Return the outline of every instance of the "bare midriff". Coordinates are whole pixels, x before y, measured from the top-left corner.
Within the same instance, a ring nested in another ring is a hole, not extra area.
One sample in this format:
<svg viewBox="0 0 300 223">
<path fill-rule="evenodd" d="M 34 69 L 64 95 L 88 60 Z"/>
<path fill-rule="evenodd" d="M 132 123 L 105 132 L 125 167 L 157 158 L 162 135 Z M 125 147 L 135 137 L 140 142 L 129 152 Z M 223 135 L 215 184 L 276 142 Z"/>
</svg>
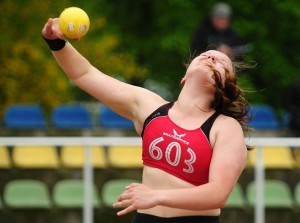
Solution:
<svg viewBox="0 0 300 223">
<path fill-rule="evenodd" d="M 190 188 L 195 186 L 176 177 L 160 169 L 147 166 L 144 166 L 143 175 L 143 184 L 154 190 L 157 189 L 163 190 L 185 188 Z M 152 208 L 143 210 L 138 210 L 139 213 L 149 214 L 161 217 L 168 217 L 189 216 L 220 216 L 220 209 L 204 210 L 205 211 L 199 210 L 191 210 L 172 208 L 159 205 Z"/>
</svg>

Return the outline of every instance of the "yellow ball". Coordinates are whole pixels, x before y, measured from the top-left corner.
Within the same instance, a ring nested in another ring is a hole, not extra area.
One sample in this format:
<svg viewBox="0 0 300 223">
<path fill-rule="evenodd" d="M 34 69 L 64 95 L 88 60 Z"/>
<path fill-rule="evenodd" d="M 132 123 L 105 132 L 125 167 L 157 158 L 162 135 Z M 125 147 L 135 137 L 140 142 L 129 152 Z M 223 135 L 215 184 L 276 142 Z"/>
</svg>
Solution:
<svg viewBox="0 0 300 223">
<path fill-rule="evenodd" d="M 85 11 L 77 7 L 71 7 L 64 9 L 64 11 L 60 14 L 59 19 L 59 25 L 60 29 L 64 35 L 68 38 L 73 39 L 77 39 L 81 38 L 86 34 L 89 29 L 90 23 L 89 17 Z"/>
</svg>

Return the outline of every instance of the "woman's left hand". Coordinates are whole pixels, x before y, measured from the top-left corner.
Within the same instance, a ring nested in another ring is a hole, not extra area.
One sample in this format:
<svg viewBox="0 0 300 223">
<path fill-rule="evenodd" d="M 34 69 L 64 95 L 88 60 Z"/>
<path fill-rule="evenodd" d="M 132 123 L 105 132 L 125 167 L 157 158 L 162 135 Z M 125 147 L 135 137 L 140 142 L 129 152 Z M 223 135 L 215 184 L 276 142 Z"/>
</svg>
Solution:
<svg viewBox="0 0 300 223">
<path fill-rule="evenodd" d="M 117 198 L 118 202 L 114 203 L 113 206 L 115 208 L 121 208 L 126 207 L 126 208 L 118 212 L 117 215 L 123 215 L 128 214 L 128 213 L 138 209 L 146 209 L 151 208 L 157 205 L 158 201 L 157 196 L 159 191 L 155 190 L 153 190 L 142 184 L 134 183 L 131 184 L 125 187 L 125 191 Z"/>
</svg>

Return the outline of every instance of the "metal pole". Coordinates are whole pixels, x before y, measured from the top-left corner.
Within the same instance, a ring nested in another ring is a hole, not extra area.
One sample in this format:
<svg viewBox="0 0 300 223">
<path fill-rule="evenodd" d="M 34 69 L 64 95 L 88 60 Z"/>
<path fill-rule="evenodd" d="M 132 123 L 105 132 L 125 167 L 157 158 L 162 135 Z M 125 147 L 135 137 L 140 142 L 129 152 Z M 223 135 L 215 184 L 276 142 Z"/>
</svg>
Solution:
<svg viewBox="0 0 300 223">
<path fill-rule="evenodd" d="M 256 156 L 255 175 L 255 185 L 256 189 L 255 198 L 255 210 L 254 217 L 255 223 L 265 223 L 265 215 L 264 196 L 264 187 L 265 173 L 264 164 L 263 147 L 259 145 L 256 149 Z"/>
<path fill-rule="evenodd" d="M 83 175 L 84 181 L 84 197 L 83 216 L 83 223 L 93 223 L 93 168 L 91 162 L 91 146 L 89 145 L 85 145 L 84 153 L 85 157 L 84 168 L 84 177 Z"/>
</svg>

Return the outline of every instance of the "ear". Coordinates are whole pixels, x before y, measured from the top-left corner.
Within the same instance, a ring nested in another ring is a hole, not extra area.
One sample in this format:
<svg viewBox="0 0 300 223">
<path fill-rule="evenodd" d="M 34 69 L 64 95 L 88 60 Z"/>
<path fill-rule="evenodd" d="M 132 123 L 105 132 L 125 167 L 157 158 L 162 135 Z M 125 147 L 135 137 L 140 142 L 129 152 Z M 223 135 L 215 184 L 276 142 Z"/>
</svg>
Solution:
<svg viewBox="0 0 300 223">
<path fill-rule="evenodd" d="M 183 77 L 180 83 L 183 85 L 184 85 L 186 80 L 185 77 Z"/>
</svg>

